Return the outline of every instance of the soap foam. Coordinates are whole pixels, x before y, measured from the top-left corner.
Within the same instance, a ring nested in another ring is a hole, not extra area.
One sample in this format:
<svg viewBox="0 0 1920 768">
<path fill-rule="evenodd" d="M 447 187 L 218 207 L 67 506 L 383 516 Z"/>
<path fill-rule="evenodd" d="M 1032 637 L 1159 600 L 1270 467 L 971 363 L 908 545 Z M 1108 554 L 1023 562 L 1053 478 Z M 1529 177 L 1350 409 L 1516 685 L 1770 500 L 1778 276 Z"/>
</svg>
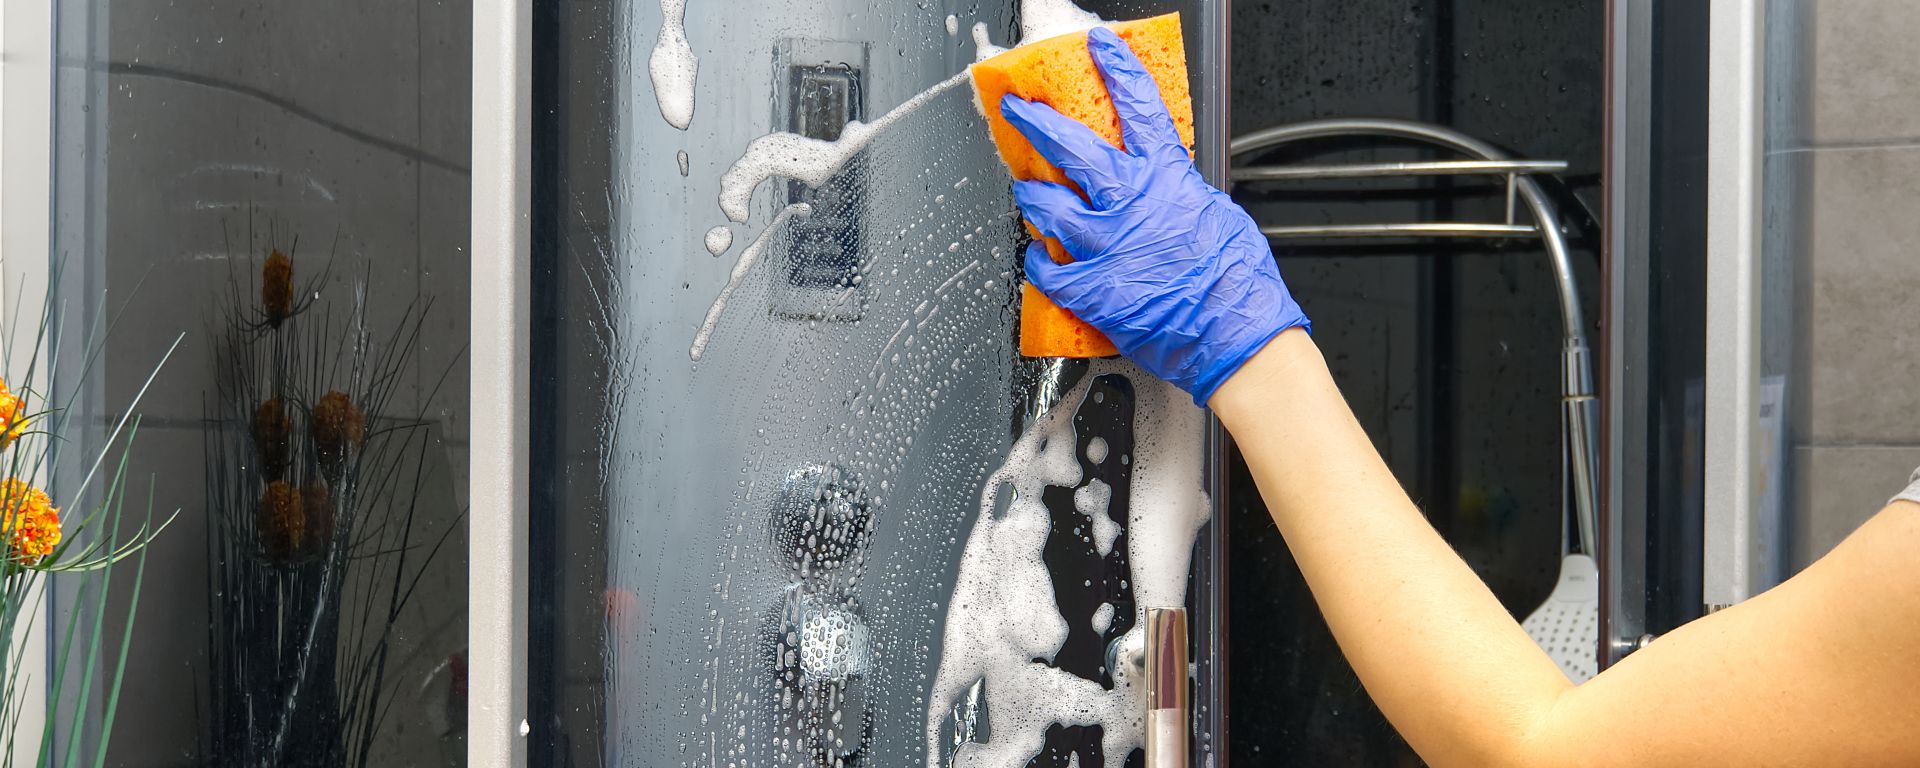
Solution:
<svg viewBox="0 0 1920 768">
<path fill-rule="evenodd" d="M 972 38 L 976 46 L 976 59 L 983 61 L 1006 51 L 1005 47 L 995 45 L 991 40 L 986 23 L 977 21 L 972 27 Z"/>
<path fill-rule="evenodd" d="M 956 15 L 950 14 L 945 17 L 945 29 L 949 37 L 957 36 L 959 20 Z"/>
<path fill-rule="evenodd" d="M 1022 43 L 1034 42 L 1061 35 L 1089 30 L 1106 22 L 1100 16 L 1079 7 L 1070 0 L 1027 0 L 1023 3 L 1021 15 Z"/>
<path fill-rule="evenodd" d="M 709 229 L 704 238 L 704 245 L 709 252 L 717 258 L 730 247 L 733 237 L 732 231 L 723 224 Z"/>
<path fill-rule="evenodd" d="M 1079 7 L 1070 0 L 1028 0 L 1022 6 L 1020 21 L 1021 32 L 1020 43 L 1025 44 L 1063 35 L 1085 31 L 1107 23 L 1101 16 Z M 1010 48 L 994 44 L 984 23 L 976 22 L 972 28 L 972 37 L 976 47 L 976 60 L 982 61 L 1004 52 Z"/>
<path fill-rule="evenodd" d="M 967 539 L 944 626 L 942 655 L 930 696 L 927 718 L 927 768 L 941 768 L 940 727 L 962 695 L 979 681 L 985 680 L 989 741 L 963 744 L 946 766 L 996 768 L 1025 765 L 1044 748 L 1045 729 L 1052 723 L 1075 725 L 1104 724 L 1110 765 L 1118 767 L 1126 749 L 1115 750 L 1141 733 L 1140 712 L 1120 686 L 1110 693 L 1094 682 L 1034 660 L 1055 658 L 1070 630 L 1057 608 L 1050 575 L 1043 557 L 1052 517 L 1040 498 L 1045 486 L 1078 484 L 1082 473 L 1076 460 L 1070 410 L 1061 407 L 1045 415 L 1014 443 L 1004 464 L 986 479 L 975 524 Z M 995 500 L 1003 486 L 1012 488 L 1012 497 L 1003 513 L 995 516 Z M 1084 381 L 1074 392 L 1084 397 Z"/>
<path fill-rule="evenodd" d="M 1111 487 L 1102 481 L 1095 479 L 1073 493 L 1076 511 L 1091 518 L 1091 537 L 1099 554 L 1104 557 L 1111 553 L 1113 546 L 1121 532 L 1121 526 L 1108 515 L 1107 510 L 1111 497 Z M 1089 461 L 1099 462 L 1089 450 Z"/>
<path fill-rule="evenodd" d="M 649 60 L 649 74 L 662 117 L 676 129 L 685 130 L 690 126 L 695 104 L 694 89 L 698 66 L 698 61 L 685 35 L 684 26 L 685 0 L 661 0 L 662 20 L 661 31 Z"/>
<path fill-rule="evenodd" d="M 943 652 L 929 699 L 926 724 L 928 768 L 942 766 L 941 728 L 964 692 L 984 679 L 990 741 L 966 743 L 951 754 L 952 766 L 1010 768 L 1025 765 L 1042 750 L 1048 725 L 1101 725 L 1106 768 L 1120 768 L 1130 752 L 1144 745 L 1144 681 L 1133 679 L 1127 666 L 1112 670 L 1114 687 L 1107 691 L 1097 683 L 1033 660 L 1052 660 L 1068 637 L 1043 557 L 1052 517 L 1040 499 L 1044 487 L 1077 485 L 1083 477 L 1076 455 L 1071 403 L 1084 401 L 1090 382 L 1103 373 L 1140 374 L 1125 362 L 1099 360 L 1062 403 L 1032 423 L 984 485 L 976 521 L 965 545 L 944 628 Z M 1129 515 L 1129 554 L 1136 615 L 1131 629 L 1115 640 L 1124 650 L 1141 648 L 1145 608 L 1182 606 L 1193 541 L 1211 512 L 1200 486 L 1203 432 L 1195 409 L 1171 386 L 1144 381 L 1135 404 L 1135 449 Z M 1076 508 L 1100 525 L 1111 490 L 1101 489 L 1075 494 Z M 1111 626 L 1115 609 L 1108 603 L 1087 618 L 1097 630 Z M 995 516 L 995 501 L 1004 485 L 1014 491 L 1005 511 Z M 1096 532 L 1110 552 L 1119 530 Z"/>
<path fill-rule="evenodd" d="M 690 348 L 691 361 L 698 362 L 731 296 L 754 266 L 773 234 L 780 230 L 788 219 L 797 216 L 804 217 L 811 214 L 811 206 L 801 203 L 786 206 L 747 248 L 743 251 L 730 274 L 728 281 L 712 304 Z"/>
<path fill-rule="evenodd" d="M 1062 35 L 1085 31 L 1108 22 L 1103 17 L 1079 7 L 1070 0 L 1028 0 L 1022 6 L 1020 20 L 1021 44 L 1035 42 Z M 983 61 L 1010 49 L 1007 47 L 993 44 L 986 23 L 976 22 L 972 28 L 972 37 L 976 47 L 976 60 Z"/>
<path fill-rule="evenodd" d="M 878 134 L 947 90 L 967 81 L 969 74 L 962 72 L 935 85 L 895 107 L 871 123 L 848 122 L 837 140 L 827 141 L 784 132 L 768 134 L 755 139 L 721 178 L 720 207 L 730 221 L 746 222 L 753 192 L 762 182 L 777 176 L 801 181 L 811 187 L 818 187 L 829 180 Z"/>
</svg>

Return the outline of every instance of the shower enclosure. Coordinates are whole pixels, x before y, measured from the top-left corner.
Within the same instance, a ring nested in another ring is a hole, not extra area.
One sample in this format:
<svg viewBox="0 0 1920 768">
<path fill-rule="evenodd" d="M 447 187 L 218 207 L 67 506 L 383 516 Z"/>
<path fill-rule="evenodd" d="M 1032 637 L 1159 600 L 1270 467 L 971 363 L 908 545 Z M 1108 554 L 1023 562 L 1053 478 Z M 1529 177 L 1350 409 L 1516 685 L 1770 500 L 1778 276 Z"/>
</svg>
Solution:
<svg viewBox="0 0 1920 768">
<path fill-rule="evenodd" d="M 1181 12 L 1192 76 L 1200 167 L 1218 184 L 1225 166 L 1223 2 L 919 2 L 731 5 L 726 12 L 671 1 L 567 4 L 537 10 L 532 22 L 531 285 L 527 726 L 529 764 L 890 766 L 1140 765 L 1148 745 L 1147 678 L 1161 679 L 1155 749 L 1213 763 L 1221 732 L 1219 526 L 1207 525 L 1220 494 L 1211 421 L 1185 395 L 1120 361 L 1029 361 L 1014 353 L 1022 230 L 964 69 L 986 51 L 1108 20 Z"/>
</svg>

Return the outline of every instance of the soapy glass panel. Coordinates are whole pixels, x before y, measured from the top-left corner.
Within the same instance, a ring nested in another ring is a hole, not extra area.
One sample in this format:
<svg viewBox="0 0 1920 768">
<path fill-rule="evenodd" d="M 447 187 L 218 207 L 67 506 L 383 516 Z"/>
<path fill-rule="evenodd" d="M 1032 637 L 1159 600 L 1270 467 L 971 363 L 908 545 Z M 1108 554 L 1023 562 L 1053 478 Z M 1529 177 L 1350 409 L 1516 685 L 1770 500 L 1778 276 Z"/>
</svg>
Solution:
<svg viewBox="0 0 1920 768">
<path fill-rule="evenodd" d="M 1196 6 L 1141 4 L 1084 9 L 1065 3 L 948 4 L 728 7 L 726 14 L 672 1 L 545 9 L 540 21 L 561 83 L 536 134 L 536 360 L 535 424 L 533 760 L 646 765 L 1123 765 L 1141 742 L 1139 690 L 1108 658 L 1109 648 L 1133 635 L 1140 609 L 1187 604 L 1190 547 L 1207 515 L 1205 419 L 1186 397 L 1119 361 L 1045 365 L 1013 354 L 1022 228 L 963 70 L 990 46 L 1084 28 L 1095 11 L 1109 19 L 1186 11 L 1190 59 L 1203 34 Z"/>
<path fill-rule="evenodd" d="M 55 113 L 54 256 L 66 309 L 57 350 L 68 361 L 86 338 L 100 338 L 101 354 L 81 389 L 55 491 L 76 487 L 94 453 L 174 340 L 180 343 L 137 405 L 141 420 L 127 465 L 133 492 L 122 537 L 141 523 L 150 479 L 155 515 L 180 514 L 148 549 L 131 649 L 104 761 L 113 765 L 459 765 L 465 762 L 467 406 L 470 8 L 463 0 L 414 4 L 149 3 L 127 0 L 59 1 Z M 91 690 L 84 712 L 71 679 L 55 721 L 57 741 L 94 755 L 108 689 Z M 109 600 L 102 664 L 110 664 L 125 626 L 133 568 L 125 567 Z M 63 619 L 85 614 L 90 594 L 65 581 L 52 600 Z M 55 377 L 56 392 L 82 383 Z"/>
</svg>

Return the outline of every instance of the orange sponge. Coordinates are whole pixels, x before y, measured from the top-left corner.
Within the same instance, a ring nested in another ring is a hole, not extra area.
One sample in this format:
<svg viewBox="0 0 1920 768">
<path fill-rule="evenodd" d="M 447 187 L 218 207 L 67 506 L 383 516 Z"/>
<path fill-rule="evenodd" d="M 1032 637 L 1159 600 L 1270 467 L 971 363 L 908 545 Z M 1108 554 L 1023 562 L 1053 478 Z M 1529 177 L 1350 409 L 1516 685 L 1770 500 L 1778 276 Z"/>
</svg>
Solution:
<svg viewBox="0 0 1920 768">
<path fill-rule="evenodd" d="M 971 66 L 972 80 L 999 154 L 1016 180 L 1042 180 L 1068 185 L 1080 191 L 1059 169 L 1049 164 L 1001 114 L 1000 102 L 1005 93 L 1043 103 L 1088 126 L 1116 147 L 1123 147 L 1118 115 L 1088 51 L 1084 31 L 1023 45 Z M 1157 83 L 1184 143 L 1191 149 L 1194 134 L 1191 101 L 1178 13 L 1109 25 L 1130 47 Z M 1104 357 L 1118 352 L 1103 334 L 1054 304 L 1030 284 L 1024 286 L 1021 322 L 1021 354 L 1032 357 Z M 1049 253 L 1058 264 L 1073 260 L 1056 239 L 1044 238 Z"/>
</svg>

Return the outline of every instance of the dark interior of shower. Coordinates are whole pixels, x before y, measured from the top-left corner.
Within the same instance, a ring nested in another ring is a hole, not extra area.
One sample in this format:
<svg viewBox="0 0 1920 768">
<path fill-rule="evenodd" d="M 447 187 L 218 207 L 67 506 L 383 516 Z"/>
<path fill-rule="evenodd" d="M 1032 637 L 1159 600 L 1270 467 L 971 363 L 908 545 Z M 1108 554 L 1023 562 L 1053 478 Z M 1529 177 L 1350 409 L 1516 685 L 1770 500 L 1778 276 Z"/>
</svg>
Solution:
<svg viewBox="0 0 1920 768">
<path fill-rule="evenodd" d="M 1522 617 L 1549 594 L 1557 571 L 1563 527 L 1558 393 L 1560 325 L 1546 253 L 1537 239 L 1275 240 L 1282 273 L 1314 322 L 1316 337 L 1354 410 L 1413 499 L 1509 609 Z M 1233 4 L 1231 121 L 1234 135 L 1315 118 L 1392 117 L 1446 126 L 1501 148 L 1516 158 L 1567 161 L 1567 171 L 1537 178 L 1560 212 L 1590 324 L 1598 316 L 1605 3 L 1599 0 L 1544 4 L 1478 0 L 1245 0 Z M 1378 712 L 1341 656 L 1237 454 L 1229 482 L 1229 760 L 1239 765 L 1418 765 L 1419 761 Z M 1498 179 L 1440 177 L 1278 188 L 1243 184 L 1234 195 L 1264 226 L 1501 220 L 1506 200 Z M 1379 139 L 1330 139 L 1260 156 L 1258 164 L 1448 160 L 1458 157 Z"/>
</svg>

